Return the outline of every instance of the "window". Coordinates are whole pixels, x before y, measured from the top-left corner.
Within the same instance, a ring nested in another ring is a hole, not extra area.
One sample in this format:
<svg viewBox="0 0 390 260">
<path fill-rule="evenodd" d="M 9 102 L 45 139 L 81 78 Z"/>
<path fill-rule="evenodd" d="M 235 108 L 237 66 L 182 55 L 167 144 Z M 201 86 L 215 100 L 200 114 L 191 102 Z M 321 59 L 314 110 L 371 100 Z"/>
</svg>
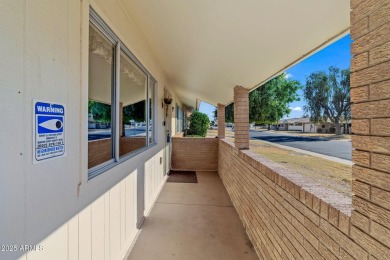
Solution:
<svg viewBox="0 0 390 260">
<path fill-rule="evenodd" d="M 119 119 L 121 124 L 122 131 L 120 131 L 120 140 L 119 144 L 120 148 L 120 156 L 123 156 L 147 145 L 147 125 L 146 96 L 145 94 L 147 90 L 147 75 L 139 69 L 133 61 L 121 50 L 120 61 L 121 68 L 120 71 L 120 105 L 122 112 L 122 118 Z"/>
<path fill-rule="evenodd" d="M 139 62 L 120 40 L 96 14 L 91 9 L 89 33 L 89 77 L 88 100 L 88 160 L 89 178 L 93 177 L 140 152 L 146 149 L 155 142 L 154 129 L 155 90 L 157 83 L 150 74 Z"/>
<path fill-rule="evenodd" d="M 112 42 L 99 31 L 96 26 L 90 23 L 89 42 L 89 78 L 88 101 L 88 139 L 89 143 L 88 147 L 89 151 L 88 167 L 92 168 L 105 162 L 112 162 L 115 155 L 113 148 L 114 146 L 112 120 L 114 118 L 112 106 L 113 100 L 112 91 L 113 93 L 113 80 L 115 46 Z"/>
<path fill-rule="evenodd" d="M 149 111 L 148 109 L 149 114 L 148 121 L 149 119 L 148 128 L 148 135 L 150 144 L 155 142 L 154 133 L 155 132 L 154 129 L 155 125 L 153 123 L 153 119 L 154 113 L 153 113 L 155 106 L 154 107 L 155 98 L 155 94 L 156 84 L 154 81 L 150 80 L 149 82 L 148 89 L 148 101 Z"/>
</svg>

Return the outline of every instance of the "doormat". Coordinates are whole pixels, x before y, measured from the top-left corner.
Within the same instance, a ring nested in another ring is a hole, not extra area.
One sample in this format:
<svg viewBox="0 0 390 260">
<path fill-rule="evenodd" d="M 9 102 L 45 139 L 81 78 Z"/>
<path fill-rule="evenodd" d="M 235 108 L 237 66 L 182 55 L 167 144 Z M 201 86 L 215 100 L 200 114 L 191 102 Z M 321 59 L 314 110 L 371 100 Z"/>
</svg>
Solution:
<svg viewBox="0 0 390 260">
<path fill-rule="evenodd" d="M 170 170 L 169 175 L 167 182 L 180 183 L 198 183 L 196 173 L 195 171 L 171 171 Z"/>
</svg>

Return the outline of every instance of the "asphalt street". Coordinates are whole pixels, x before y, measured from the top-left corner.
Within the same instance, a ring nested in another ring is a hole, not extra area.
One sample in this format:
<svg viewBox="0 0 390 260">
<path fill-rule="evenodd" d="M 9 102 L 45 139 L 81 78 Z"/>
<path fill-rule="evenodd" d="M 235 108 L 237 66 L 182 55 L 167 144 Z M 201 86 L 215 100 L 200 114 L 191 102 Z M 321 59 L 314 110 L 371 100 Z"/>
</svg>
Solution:
<svg viewBox="0 0 390 260">
<path fill-rule="evenodd" d="M 102 139 L 111 137 L 111 128 L 107 128 L 109 129 L 89 129 L 88 138 L 89 141 L 94 140 Z M 142 127 L 137 127 L 129 129 L 125 129 L 125 136 L 146 136 L 146 127 L 144 127 L 140 126 Z"/>
<path fill-rule="evenodd" d="M 331 156 L 348 160 L 352 160 L 352 145 L 350 140 L 328 140 L 323 138 L 311 137 L 302 137 L 285 134 L 273 133 L 265 131 L 261 131 L 251 130 L 250 135 L 251 139 L 256 140 L 261 140 L 282 145 L 296 148 L 330 156 Z"/>
</svg>

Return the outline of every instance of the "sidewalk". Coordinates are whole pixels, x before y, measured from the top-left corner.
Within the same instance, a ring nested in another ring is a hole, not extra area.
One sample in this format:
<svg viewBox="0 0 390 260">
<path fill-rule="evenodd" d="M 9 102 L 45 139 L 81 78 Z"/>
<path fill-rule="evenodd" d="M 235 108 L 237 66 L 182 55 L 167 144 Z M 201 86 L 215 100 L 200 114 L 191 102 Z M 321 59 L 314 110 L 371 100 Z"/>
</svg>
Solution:
<svg viewBox="0 0 390 260">
<path fill-rule="evenodd" d="M 351 135 L 344 134 L 339 136 L 338 136 L 334 134 L 323 133 L 325 134 L 319 133 L 310 133 L 295 131 L 287 131 L 275 130 L 257 129 L 253 129 L 253 128 L 250 130 L 257 131 L 266 131 L 270 133 L 284 134 L 289 135 L 301 137 L 307 137 L 322 138 L 330 140 L 350 141 L 351 139 Z"/>
</svg>

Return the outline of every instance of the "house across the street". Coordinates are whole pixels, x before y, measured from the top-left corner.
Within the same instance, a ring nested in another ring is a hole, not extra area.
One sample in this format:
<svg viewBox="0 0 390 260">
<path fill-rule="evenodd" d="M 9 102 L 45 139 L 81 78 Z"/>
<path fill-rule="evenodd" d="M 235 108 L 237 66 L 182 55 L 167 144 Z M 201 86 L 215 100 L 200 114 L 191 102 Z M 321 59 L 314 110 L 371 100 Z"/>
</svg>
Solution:
<svg viewBox="0 0 390 260">
<path fill-rule="evenodd" d="M 317 123 L 310 122 L 310 118 L 306 117 L 301 118 L 281 119 L 278 124 L 273 128 L 282 131 L 298 131 L 308 133 L 335 133 L 335 125 L 329 121 L 325 122 Z M 345 134 L 350 133 L 351 126 L 351 122 L 349 121 L 346 123 L 341 123 L 341 132 Z"/>
</svg>

